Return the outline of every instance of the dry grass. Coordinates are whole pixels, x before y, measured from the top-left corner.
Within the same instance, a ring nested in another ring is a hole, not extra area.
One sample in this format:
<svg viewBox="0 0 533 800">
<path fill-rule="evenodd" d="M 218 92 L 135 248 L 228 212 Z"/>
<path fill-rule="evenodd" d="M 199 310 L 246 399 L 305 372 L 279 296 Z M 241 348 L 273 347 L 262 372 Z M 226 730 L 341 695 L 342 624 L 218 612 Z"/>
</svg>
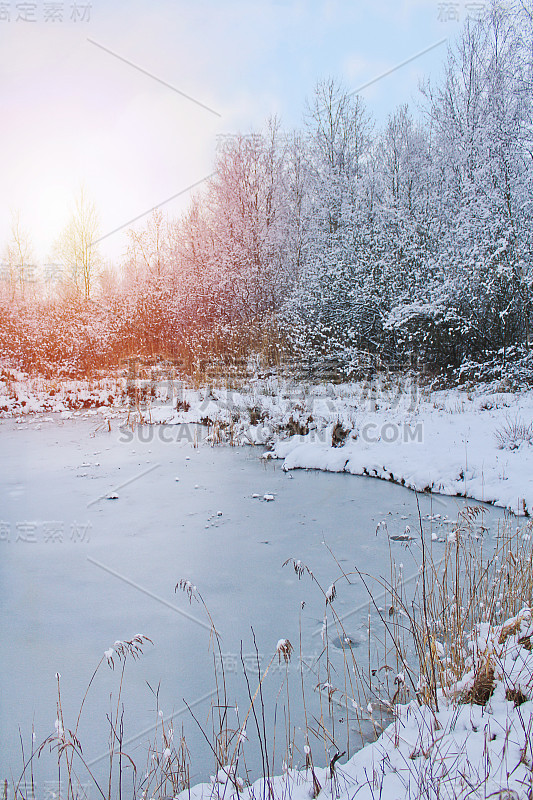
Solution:
<svg viewBox="0 0 533 800">
<path fill-rule="evenodd" d="M 477 667 L 472 685 L 463 696 L 464 702 L 482 706 L 486 706 L 493 694 L 496 685 L 495 680 L 495 671 L 490 657 Z"/>
<path fill-rule="evenodd" d="M 531 603 L 533 596 L 532 524 L 528 522 L 523 528 L 510 520 L 500 527 L 495 548 L 488 549 L 483 542 L 485 531 L 482 506 L 468 506 L 460 515 L 438 557 L 422 535 L 420 539 L 420 573 L 412 595 L 407 597 L 395 563 L 391 562 L 391 577 L 389 581 L 380 581 L 380 586 L 388 592 L 387 606 L 394 611 L 390 617 L 378 612 L 383 628 L 382 638 L 385 661 L 393 655 L 397 665 L 403 665 L 420 702 L 438 709 L 438 690 L 453 694 L 456 686 L 465 673 L 470 652 L 467 645 L 469 635 L 481 623 L 500 624 Z M 471 697 L 482 697 L 486 691 L 481 687 L 490 684 L 491 666 L 487 663 L 477 678 L 479 687 Z M 514 623 L 502 632 L 503 639 L 516 631 L 518 623 Z M 371 576 L 361 575 L 371 595 Z M 419 556 L 408 545 L 416 561 Z"/>
</svg>

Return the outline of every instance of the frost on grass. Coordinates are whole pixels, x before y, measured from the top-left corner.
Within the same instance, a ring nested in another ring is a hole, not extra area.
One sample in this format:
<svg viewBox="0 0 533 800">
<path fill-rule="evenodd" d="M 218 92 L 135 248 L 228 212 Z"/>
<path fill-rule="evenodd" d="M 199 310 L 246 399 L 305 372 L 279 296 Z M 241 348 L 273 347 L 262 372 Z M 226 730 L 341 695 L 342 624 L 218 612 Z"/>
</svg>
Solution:
<svg viewBox="0 0 533 800">
<path fill-rule="evenodd" d="M 153 644 L 153 640 L 143 634 L 136 634 L 131 640 L 116 640 L 113 646 L 104 651 L 104 656 L 109 666 L 114 670 L 114 654 L 121 661 L 125 662 L 128 656 L 136 660 L 142 655 L 144 646 L 148 643 Z"/>
<path fill-rule="evenodd" d="M 326 593 L 326 604 L 332 604 L 335 599 L 337 593 L 336 589 L 335 584 L 331 584 Z"/>
<path fill-rule="evenodd" d="M 186 579 L 180 579 L 177 585 L 176 583 L 175 592 L 179 590 L 184 592 L 188 598 L 191 604 L 193 599 L 199 600 L 196 595 L 197 587 L 192 582 Z"/>
<path fill-rule="evenodd" d="M 278 655 L 278 661 L 281 662 L 282 656 L 286 664 L 289 662 L 294 648 L 291 643 L 288 639 L 280 639 L 277 644 L 276 648 L 276 652 Z"/>
</svg>

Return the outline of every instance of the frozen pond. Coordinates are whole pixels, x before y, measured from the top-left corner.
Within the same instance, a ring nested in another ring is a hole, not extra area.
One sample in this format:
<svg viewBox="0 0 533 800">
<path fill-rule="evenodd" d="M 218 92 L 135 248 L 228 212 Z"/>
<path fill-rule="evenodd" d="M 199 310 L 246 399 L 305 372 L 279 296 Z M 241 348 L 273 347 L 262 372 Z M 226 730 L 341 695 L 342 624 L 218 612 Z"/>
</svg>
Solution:
<svg viewBox="0 0 533 800">
<path fill-rule="evenodd" d="M 9 419 L 0 423 L 0 568 L 1 622 L 0 779 L 18 777 L 22 761 L 19 730 L 28 751 L 33 724 L 37 744 L 54 731 L 57 693 L 56 672 L 61 674 L 62 700 L 67 726 L 74 727 L 81 700 L 98 660 L 115 641 L 142 633 L 154 640 L 138 661 L 128 663 L 123 696 L 126 751 L 143 762 L 159 706 L 166 720 L 173 715 L 176 732 L 184 725 L 191 754 L 193 783 L 213 773 L 213 757 L 184 704 L 184 698 L 205 725 L 214 687 L 209 625 L 201 607 L 173 588 L 181 578 L 190 579 L 200 590 L 221 636 L 230 704 L 237 702 L 243 716 L 248 705 L 240 654 L 241 650 L 255 691 L 253 629 L 262 666 L 266 667 L 280 638 L 287 637 L 298 649 L 300 612 L 302 621 L 302 647 L 305 663 L 315 663 L 322 649 L 323 598 L 308 577 L 300 580 L 283 562 L 292 556 L 309 565 L 326 589 L 340 571 L 323 543 L 330 547 L 343 569 L 388 575 L 390 549 L 414 572 L 405 544 L 376 533 L 377 523 L 386 518 L 389 536 L 401 535 L 409 524 L 415 538 L 419 529 L 415 494 L 399 486 L 374 479 L 310 471 L 284 473 L 279 462 L 261 460 L 262 449 L 192 446 L 187 432 L 166 428 L 144 428 L 126 438 L 112 419 L 110 432 L 97 415 L 69 420 L 41 417 L 19 424 Z M 86 760 L 105 774 L 111 692 L 116 697 L 120 670 L 103 664 L 88 695 L 79 730 Z M 367 596 L 363 586 L 356 582 L 339 590 L 335 610 L 346 617 L 345 626 L 366 659 Z M 427 536 L 445 537 L 450 526 L 442 518 L 454 519 L 465 500 L 424 496 L 419 499 Z M 273 708 L 285 673 L 276 662 L 264 683 L 265 701 Z M 57 779 L 53 756 L 44 755 L 35 765 L 39 783 Z M 504 512 L 488 508 L 484 521 L 492 538 Z M 256 775 L 261 764 L 250 741 L 249 769 Z M 291 720 L 297 745 L 301 718 L 295 702 Z M 284 737 L 282 696 L 278 700 L 278 738 Z M 296 658 L 289 668 L 297 696 L 299 675 Z M 310 696 L 317 680 L 310 676 Z M 417 538 L 410 545 L 416 554 Z"/>
</svg>

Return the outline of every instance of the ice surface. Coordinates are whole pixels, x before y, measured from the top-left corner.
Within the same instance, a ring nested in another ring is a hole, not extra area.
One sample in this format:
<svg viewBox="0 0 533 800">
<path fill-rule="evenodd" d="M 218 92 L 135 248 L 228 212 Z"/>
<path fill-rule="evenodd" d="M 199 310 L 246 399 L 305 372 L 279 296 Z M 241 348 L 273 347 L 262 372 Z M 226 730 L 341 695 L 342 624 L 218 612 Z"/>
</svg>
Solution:
<svg viewBox="0 0 533 800">
<path fill-rule="evenodd" d="M 419 538 L 415 494 L 397 485 L 345 474 L 298 470 L 290 481 L 279 461 L 261 460 L 261 448 L 193 447 L 189 442 L 162 442 L 155 426 L 142 440 L 121 441 L 116 421 L 105 431 L 97 419 L 81 416 L 68 420 L 56 416 L 55 422 L 24 427 L 9 419 L 0 422 L 2 457 L 0 461 L 0 557 L 1 640 L 10 643 L 0 653 L 0 672 L 4 688 L 0 702 L 0 774 L 16 773 L 21 761 L 18 727 L 27 738 L 34 722 L 37 743 L 50 734 L 56 714 L 56 672 L 60 672 L 65 715 L 72 726 L 95 665 L 116 640 L 130 640 L 139 629 L 153 640 L 141 658 L 127 665 L 124 694 L 126 740 L 133 738 L 137 754 L 145 748 L 150 735 L 139 735 L 155 722 L 153 696 L 145 685 L 160 686 L 160 705 L 179 727 L 184 721 L 189 747 L 208 778 L 210 754 L 182 702 L 197 703 L 197 711 L 205 716 L 214 687 L 209 625 L 200 603 L 173 589 L 182 577 L 199 588 L 219 632 L 231 701 L 247 708 L 240 640 L 247 669 L 255 685 L 257 667 L 251 629 L 253 625 L 262 668 L 272 659 L 280 636 L 298 644 L 298 621 L 302 600 L 303 650 L 310 664 L 322 650 L 321 630 L 324 598 L 310 580 L 281 565 L 290 557 L 302 560 L 326 589 L 340 572 L 323 544 L 324 540 L 347 572 L 355 566 L 376 576 L 388 566 L 389 547 L 397 548 L 408 577 L 417 572 L 404 543 L 388 539 L 405 531 L 405 517 Z M 117 691 L 116 675 L 105 662 L 88 695 L 79 732 L 86 758 L 105 771 L 108 725 L 109 693 Z M 361 584 L 337 584 L 336 610 L 348 616 L 350 632 L 365 634 L 369 602 Z M 444 523 L 433 518 L 436 510 L 451 518 L 466 504 L 459 498 L 420 497 L 427 535 L 444 530 Z M 273 709 L 286 667 L 276 659 L 263 688 L 267 707 Z M 56 776 L 52 758 L 35 765 L 48 779 Z M 289 678 L 299 685 L 297 658 L 293 653 Z M 484 521 L 488 528 L 503 514 L 490 508 Z M 257 776 L 261 761 L 247 756 L 248 766 Z M 310 675 L 309 704 L 313 707 L 314 676 Z M 294 725 L 301 722 L 296 704 L 291 713 Z M 276 502 L 256 502 L 267 495 L 275 496 Z M 408 543 L 416 557 L 418 543 Z"/>
</svg>

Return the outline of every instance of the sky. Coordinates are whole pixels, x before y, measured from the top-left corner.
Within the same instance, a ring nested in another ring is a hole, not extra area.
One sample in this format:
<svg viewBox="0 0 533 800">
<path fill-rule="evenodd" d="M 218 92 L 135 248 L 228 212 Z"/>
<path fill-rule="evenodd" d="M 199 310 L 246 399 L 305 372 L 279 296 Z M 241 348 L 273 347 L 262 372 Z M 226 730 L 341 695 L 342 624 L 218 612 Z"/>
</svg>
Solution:
<svg viewBox="0 0 533 800">
<path fill-rule="evenodd" d="M 70 217 L 81 185 L 96 205 L 100 221 L 101 253 L 108 262 L 118 264 L 126 249 L 128 227 L 142 225 L 149 210 L 157 206 L 173 217 L 183 211 L 192 193 L 211 172 L 217 136 L 258 130 L 270 115 L 277 114 L 286 128 L 300 126 L 306 102 L 319 79 L 335 76 L 352 92 L 369 83 L 360 93 L 379 126 L 398 104 L 408 102 L 416 108 L 419 79 L 430 76 L 437 80 L 448 46 L 459 33 L 463 22 L 483 7 L 483 2 L 424 0 L 205 0 L 94 0 L 90 2 L 0 1 L 0 71 L 2 179 L 0 185 L 0 261 L 9 238 L 12 212 L 18 214 L 33 243 L 36 265 L 53 260 L 53 244 Z"/>
</svg>

